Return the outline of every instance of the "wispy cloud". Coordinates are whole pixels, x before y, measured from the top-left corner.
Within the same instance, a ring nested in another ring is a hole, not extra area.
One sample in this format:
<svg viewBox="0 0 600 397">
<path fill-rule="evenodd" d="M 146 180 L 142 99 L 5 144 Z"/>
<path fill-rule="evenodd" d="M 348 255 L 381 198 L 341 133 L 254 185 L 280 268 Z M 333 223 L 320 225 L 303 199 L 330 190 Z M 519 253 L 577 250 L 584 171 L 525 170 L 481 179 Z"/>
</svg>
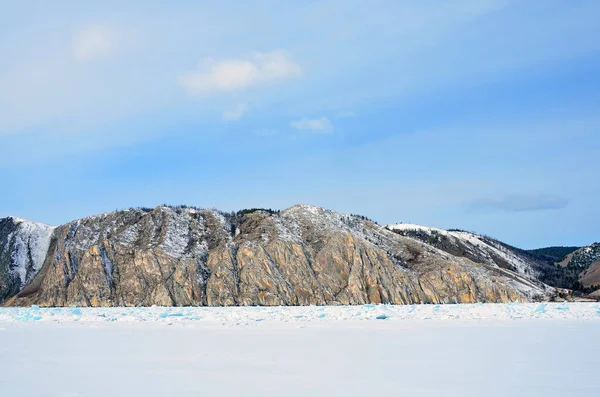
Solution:
<svg viewBox="0 0 600 397">
<path fill-rule="evenodd" d="M 97 24 L 81 25 L 79 31 L 72 29 L 73 21 L 89 21 L 90 11 L 72 9 L 47 2 L 40 3 L 38 12 L 48 17 L 48 23 L 37 24 L 29 18 L 26 3 L 14 1 L 4 10 L 14 23 L 0 25 L 0 36 L 12 38 L 0 42 L 3 57 L 0 69 L 0 134 L 22 133 L 35 126 L 44 125 L 44 134 L 60 134 L 64 129 L 75 130 L 86 128 L 103 131 L 108 123 L 167 116 L 171 109 L 192 114 L 198 122 L 223 115 L 223 102 L 204 103 L 201 109 L 196 109 L 185 93 L 235 92 L 268 84 L 290 82 L 304 74 L 308 77 L 302 84 L 289 84 L 289 88 L 251 92 L 252 97 L 237 96 L 236 102 L 251 101 L 253 114 L 267 108 L 269 116 L 291 120 L 290 115 L 326 114 L 333 124 L 354 112 L 366 121 L 371 115 L 367 108 L 399 98 L 392 106 L 405 107 L 415 95 L 422 95 L 423 107 L 467 83 L 472 89 L 498 81 L 512 81 L 523 72 L 554 65 L 554 61 L 585 63 L 583 55 L 597 53 L 600 25 L 596 21 L 600 3 L 588 1 L 575 8 L 554 1 L 534 25 L 521 17 L 536 10 L 534 2 L 458 0 L 460 5 L 418 5 L 393 0 L 374 6 L 366 4 L 343 8 L 344 1 L 316 2 L 301 8 L 282 2 L 277 5 L 255 0 L 250 8 L 233 8 L 220 4 L 196 4 L 184 7 L 160 6 L 140 15 L 132 5 L 124 5 L 118 16 L 110 4 L 102 2 L 95 12 Z M 112 57 L 118 52 L 118 62 L 83 68 L 73 60 L 90 63 Z M 123 134 L 133 134 L 133 128 L 122 127 Z M 197 15 L 209 16 L 199 25 Z M 252 54 L 254 49 L 267 49 L 265 53 Z M 267 51 L 274 48 L 287 49 L 291 52 Z M 511 34 L 503 34 L 505 26 L 511 26 Z M 196 65 L 206 54 L 214 57 L 207 59 Z M 94 139 L 89 139 L 89 147 L 94 148 Z M 582 101 L 593 97 L 582 95 Z"/>
<path fill-rule="evenodd" d="M 307 130 L 318 133 L 329 133 L 333 131 L 333 125 L 327 117 L 322 117 L 318 119 L 307 119 L 295 120 L 290 122 L 290 126 L 295 129 L 300 130 Z"/>
<path fill-rule="evenodd" d="M 228 110 L 223 112 L 222 118 L 225 120 L 238 120 L 242 118 L 247 111 L 247 105 L 244 103 L 240 103 L 242 104 L 238 104 L 234 110 Z"/>
<path fill-rule="evenodd" d="M 508 195 L 500 197 L 490 197 L 480 198 L 467 202 L 465 205 L 467 212 L 526 212 L 561 209 L 568 206 L 569 200 L 563 197 L 552 195 L 543 194 L 537 195 L 526 195 L 516 194 L 514 195 Z"/>
<path fill-rule="evenodd" d="M 104 26 L 94 25 L 90 25 L 76 33 L 73 39 L 72 46 L 72 50 L 74 58 L 79 61 L 88 61 L 108 55 L 114 49 L 115 33 L 109 28 Z"/>
<path fill-rule="evenodd" d="M 207 58 L 203 60 L 196 71 L 183 74 L 179 77 L 179 83 L 191 94 L 207 94 L 217 92 L 233 92 L 261 84 L 300 77 L 302 73 L 301 67 L 290 58 L 287 53 L 278 51 L 263 53 L 257 53 L 250 59 L 240 59 L 218 60 Z"/>
</svg>

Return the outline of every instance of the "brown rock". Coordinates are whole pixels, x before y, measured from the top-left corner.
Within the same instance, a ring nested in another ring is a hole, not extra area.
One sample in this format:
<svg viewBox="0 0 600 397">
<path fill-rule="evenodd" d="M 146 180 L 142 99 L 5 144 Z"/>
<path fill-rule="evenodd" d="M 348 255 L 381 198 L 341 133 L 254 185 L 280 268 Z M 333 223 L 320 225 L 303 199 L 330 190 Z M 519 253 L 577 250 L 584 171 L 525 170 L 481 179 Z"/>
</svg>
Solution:
<svg viewBox="0 0 600 397">
<path fill-rule="evenodd" d="M 250 305 L 304 305 L 386 303 L 390 304 L 500 302 L 541 298 L 546 291 L 545 286 L 509 270 L 456 257 L 417 240 L 396 234 L 369 221 L 309 206 L 296 206 L 280 213 L 259 211 L 233 216 L 212 210 L 160 207 L 150 211 L 134 210 L 105 214 L 70 223 L 55 229 L 44 265 L 32 282 L 5 303 L 13 305 L 63 306 L 67 305 L 90 306 L 208 305 L 215 306 Z"/>
</svg>

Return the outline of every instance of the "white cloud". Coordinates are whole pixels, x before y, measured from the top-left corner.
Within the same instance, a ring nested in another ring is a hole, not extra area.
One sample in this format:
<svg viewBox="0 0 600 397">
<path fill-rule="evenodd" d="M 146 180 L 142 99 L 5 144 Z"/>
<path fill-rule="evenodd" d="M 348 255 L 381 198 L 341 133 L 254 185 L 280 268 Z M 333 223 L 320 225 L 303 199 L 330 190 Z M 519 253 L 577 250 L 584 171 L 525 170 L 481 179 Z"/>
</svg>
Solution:
<svg viewBox="0 0 600 397">
<path fill-rule="evenodd" d="M 191 94 L 204 94 L 221 91 L 232 92 L 252 86 L 275 81 L 296 78 L 302 75 L 302 68 L 290 59 L 286 53 L 279 51 L 264 53 L 255 53 L 251 60 L 245 59 L 215 60 L 211 58 L 207 58 L 202 61 L 198 69 L 194 72 L 184 74 L 179 77 L 179 83 Z"/>
<path fill-rule="evenodd" d="M 291 127 L 300 130 L 309 130 L 315 132 L 328 133 L 333 131 L 333 125 L 327 117 L 322 117 L 319 119 L 302 119 L 289 122 Z"/>
<path fill-rule="evenodd" d="M 76 33 L 73 39 L 72 48 L 74 58 L 79 61 L 89 61 L 109 54 L 113 49 L 115 37 L 113 31 L 106 27 L 95 25 L 91 25 Z"/>
<path fill-rule="evenodd" d="M 238 104 L 234 110 L 230 110 L 224 111 L 222 116 L 224 120 L 237 120 L 241 119 L 246 112 L 247 110 L 247 105 L 244 103 L 240 103 L 242 104 Z"/>
</svg>

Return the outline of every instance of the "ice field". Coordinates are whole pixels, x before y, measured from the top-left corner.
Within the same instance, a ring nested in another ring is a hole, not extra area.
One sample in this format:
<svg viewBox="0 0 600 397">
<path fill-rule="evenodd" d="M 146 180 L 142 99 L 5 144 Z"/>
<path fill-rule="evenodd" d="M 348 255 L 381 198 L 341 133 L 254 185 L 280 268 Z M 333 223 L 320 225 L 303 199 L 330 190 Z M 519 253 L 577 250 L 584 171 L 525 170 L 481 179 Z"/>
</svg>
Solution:
<svg viewBox="0 0 600 397">
<path fill-rule="evenodd" d="M 600 303 L 565 303 L 525 303 L 491 304 L 427 305 L 383 305 L 337 306 L 253 307 L 155 307 L 81 308 L 77 307 L 55 308 L 42 308 L 35 306 L 24 308 L 0 308 L 0 323 L 31 322 L 76 322 L 93 323 L 116 322 L 154 322 L 163 324 L 200 325 L 210 325 L 215 323 L 225 326 L 252 326 L 264 321 L 279 323 L 321 323 L 355 320 L 385 320 L 392 323 L 401 320 L 499 320 L 544 319 L 600 320 Z"/>
<path fill-rule="evenodd" d="M 596 303 L 538 303 L 530 304 L 423 305 L 403 306 L 370 305 L 349 307 L 147 308 L 0 308 L 0 395 L 15 396 L 271 396 L 354 396 L 377 395 L 404 396 L 600 396 L 600 380 L 597 375 L 600 365 L 600 305 Z"/>
</svg>

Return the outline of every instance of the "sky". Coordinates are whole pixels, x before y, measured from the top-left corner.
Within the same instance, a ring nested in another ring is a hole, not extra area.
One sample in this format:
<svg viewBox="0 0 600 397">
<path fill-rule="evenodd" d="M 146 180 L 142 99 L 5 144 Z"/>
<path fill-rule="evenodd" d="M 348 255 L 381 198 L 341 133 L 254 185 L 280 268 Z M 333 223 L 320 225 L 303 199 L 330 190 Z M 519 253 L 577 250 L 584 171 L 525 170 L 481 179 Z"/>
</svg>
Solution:
<svg viewBox="0 0 600 397">
<path fill-rule="evenodd" d="M 311 204 L 341 212 L 366 215 L 382 224 L 403 222 L 475 231 L 523 248 L 557 245 L 585 245 L 600 240 L 600 22 L 600 2 L 594 0 L 566 1 L 457 0 L 452 2 L 387 0 L 267 1 L 57 1 L 0 0 L 0 216 L 17 216 L 56 225 L 88 215 L 130 207 L 185 204 L 229 211 L 253 207 L 284 209 L 298 203 Z"/>
</svg>

